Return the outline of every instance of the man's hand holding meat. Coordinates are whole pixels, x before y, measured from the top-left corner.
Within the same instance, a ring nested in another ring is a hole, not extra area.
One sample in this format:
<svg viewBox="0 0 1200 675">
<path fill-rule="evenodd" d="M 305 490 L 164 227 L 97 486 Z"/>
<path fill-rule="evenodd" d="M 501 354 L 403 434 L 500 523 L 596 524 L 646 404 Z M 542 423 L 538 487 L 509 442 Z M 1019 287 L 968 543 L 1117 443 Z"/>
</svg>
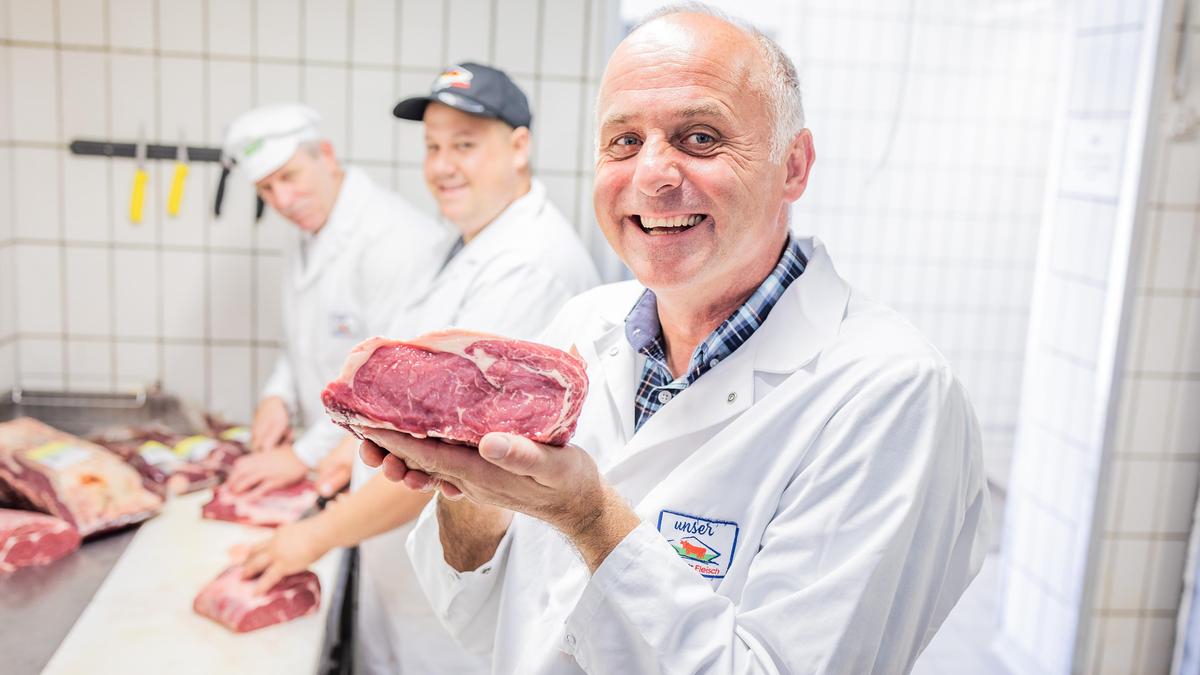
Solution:
<svg viewBox="0 0 1200 675">
<path fill-rule="evenodd" d="M 451 524 L 442 530 L 447 560 L 460 571 L 469 570 L 491 557 L 511 518 L 509 511 L 520 512 L 553 525 L 574 544 L 592 571 L 639 522 L 635 513 L 601 476 L 593 459 L 586 451 L 574 446 L 556 447 L 538 443 L 514 434 L 492 433 L 483 437 L 478 448 L 417 438 L 391 430 L 365 429 L 360 430 L 369 440 L 363 443 L 362 458 L 370 466 L 381 466 L 386 478 L 420 491 L 438 490 L 441 494 L 438 510 Z M 466 548 L 483 556 L 467 554 Z"/>
</svg>

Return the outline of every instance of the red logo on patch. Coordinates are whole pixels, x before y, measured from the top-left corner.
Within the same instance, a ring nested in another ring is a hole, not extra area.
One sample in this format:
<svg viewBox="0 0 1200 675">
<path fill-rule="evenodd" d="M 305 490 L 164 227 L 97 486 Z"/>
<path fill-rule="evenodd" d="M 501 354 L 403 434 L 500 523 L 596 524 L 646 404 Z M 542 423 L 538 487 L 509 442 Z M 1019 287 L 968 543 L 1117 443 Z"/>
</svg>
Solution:
<svg viewBox="0 0 1200 675">
<path fill-rule="evenodd" d="M 473 74 L 469 71 L 463 68 L 453 68 L 443 72 L 435 82 L 434 89 L 454 88 L 469 89 Z"/>
</svg>

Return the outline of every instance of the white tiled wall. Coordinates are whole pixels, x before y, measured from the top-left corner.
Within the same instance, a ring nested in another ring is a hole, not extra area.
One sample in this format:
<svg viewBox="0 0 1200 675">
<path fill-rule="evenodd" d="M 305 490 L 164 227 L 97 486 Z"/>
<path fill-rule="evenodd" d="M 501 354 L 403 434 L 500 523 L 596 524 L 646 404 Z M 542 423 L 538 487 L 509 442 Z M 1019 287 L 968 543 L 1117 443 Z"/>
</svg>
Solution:
<svg viewBox="0 0 1200 675">
<path fill-rule="evenodd" d="M 615 33 L 616 3 L 598 0 L 0 0 L 0 391 L 18 387 L 84 390 L 125 390 L 160 381 L 170 390 L 241 419 L 248 415 L 277 347 L 281 234 L 289 226 L 271 213 L 255 225 L 253 192 L 236 178 L 230 182 L 221 219 L 210 213 L 219 169 L 214 165 L 192 165 L 179 218 L 164 215 L 171 162 L 151 162 L 145 222 L 133 226 L 126 217 L 133 162 L 72 156 L 66 148 L 74 138 L 158 141 L 218 145 L 231 118 L 253 105 L 298 99 L 316 107 L 341 157 L 433 212 L 421 178 L 420 125 L 397 122 L 389 113 L 398 97 L 426 91 L 441 67 L 453 61 L 472 59 L 499 64 L 525 86 L 534 106 L 535 169 L 559 207 L 575 222 L 610 278 L 621 271 L 596 231 L 590 204 L 590 103 Z"/>
<path fill-rule="evenodd" d="M 1196 411 L 1200 409 L 1200 367 L 1194 355 L 1200 352 L 1200 280 L 1197 276 L 1200 199 L 1200 143 L 1167 138 L 1176 106 L 1169 94 L 1182 0 L 1111 0 L 1076 4 L 1072 19 L 1072 60 L 1069 93 L 1060 116 L 1061 132 L 1054 143 L 1055 165 L 1039 254 L 1020 423 L 1008 503 L 999 654 L 1021 673 L 1167 673 L 1200 462 Z M 1194 17 L 1200 2 L 1191 0 Z M 1200 62 L 1194 53 L 1191 73 Z"/>
<path fill-rule="evenodd" d="M 755 23 L 778 40 L 799 67 L 808 124 L 814 135 L 817 159 L 809 186 L 792 213 L 795 230 L 818 235 L 827 243 L 841 272 L 859 289 L 885 301 L 914 322 L 945 353 L 968 388 L 983 426 L 986 465 L 993 482 L 1005 484 L 1015 427 L 1050 130 L 1048 124 L 1059 89 L 1065 17 L 1061 3 L 1013 3 L 1003 12 L 990 0 L 882 4 L 876 0 L 751 1 L 719 0 L 715 5 Z M 627 20 L 659 3 L 652 0 L 624 0 Z"/>
<path fill-rule="evenodd" d="M 10 390 L 16 382 L 14 354 L 16 328 L 14 308 L 16 276 L 14 270 L 12 239 L 13 235 L 14 212 L 12 198 L 13 179 L 12 154 L 12 103 L 10 97 L 4 95 L 0 100 L 0 395 Z M 8 73 L 11 49 L 7 43 L 0 45 L 0 72 Z M 10 30 L 8 12 L 0 12 L 0 38 L 6 37 Z"/>
<path fill-rule="evenodd" d="M 1175 134 L 1176 122 L 1188 111 L 1200 110 L 1200 0 L 1166 1 L 1147 151 L 1142 205 L 1137 214 L 1128 281 L 1129 295 L 1123 318 L 1124 351 L 1117 360 L 1117 391 L 1104 510 L 1097 522 L 1096 583 L 1088 600 L 1091 610 L 1082 663 L 1098 671 L 1116 672 L 1116 664 L 1132 664 L 1125 672 L 1168 673 L 1170 664 L 1200 469 L 1200 301 L 1200 140 L 1194 127 L 1189 135 Z M 1179 22 L 1185 1 L 1190 3 L 1190 21 L 1184 46 L 1185 64 L 1176 82 L 1175 62 L 1182 33 Z M 1117 625 L 1126 639 L 1111 645 L 1103 636 L 1114 633 Z"/>
</svg>

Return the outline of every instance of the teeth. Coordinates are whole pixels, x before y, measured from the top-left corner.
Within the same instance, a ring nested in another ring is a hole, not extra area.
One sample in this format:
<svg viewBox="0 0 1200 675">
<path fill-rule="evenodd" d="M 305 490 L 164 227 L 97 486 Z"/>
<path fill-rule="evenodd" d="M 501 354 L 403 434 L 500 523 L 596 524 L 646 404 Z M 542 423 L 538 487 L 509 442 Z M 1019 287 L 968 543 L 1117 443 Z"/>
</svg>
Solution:
<svg viewBox="0 0 1200 675">
<path fill-rule="evenodd" d="M 641 220 L 642 226 L 648 229 L 689 227 L 698 224 L 704 217 L 698 213 L 691 215 L 687 215 L 675 216 L 667 218 L 654 218 L 642 216 Z"/>
</svg>

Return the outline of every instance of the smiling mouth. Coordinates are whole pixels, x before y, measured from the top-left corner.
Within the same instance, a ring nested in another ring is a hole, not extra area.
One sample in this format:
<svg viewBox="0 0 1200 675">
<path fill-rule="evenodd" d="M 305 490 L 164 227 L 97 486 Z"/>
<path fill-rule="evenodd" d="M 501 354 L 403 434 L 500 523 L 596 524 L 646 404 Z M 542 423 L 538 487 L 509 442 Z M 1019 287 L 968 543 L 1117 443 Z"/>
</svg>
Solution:
<svg viewBox="0 0 1200 675">
<path fill-rule="evenodd" d="M 691 229 L 708 217 L 704 214 L 689 214 L 659 218 L 636 215 L 632 216 L 632 220 L 643 232 L 653 235 L 664 235 L 677 234 Z"/>
</svg>

